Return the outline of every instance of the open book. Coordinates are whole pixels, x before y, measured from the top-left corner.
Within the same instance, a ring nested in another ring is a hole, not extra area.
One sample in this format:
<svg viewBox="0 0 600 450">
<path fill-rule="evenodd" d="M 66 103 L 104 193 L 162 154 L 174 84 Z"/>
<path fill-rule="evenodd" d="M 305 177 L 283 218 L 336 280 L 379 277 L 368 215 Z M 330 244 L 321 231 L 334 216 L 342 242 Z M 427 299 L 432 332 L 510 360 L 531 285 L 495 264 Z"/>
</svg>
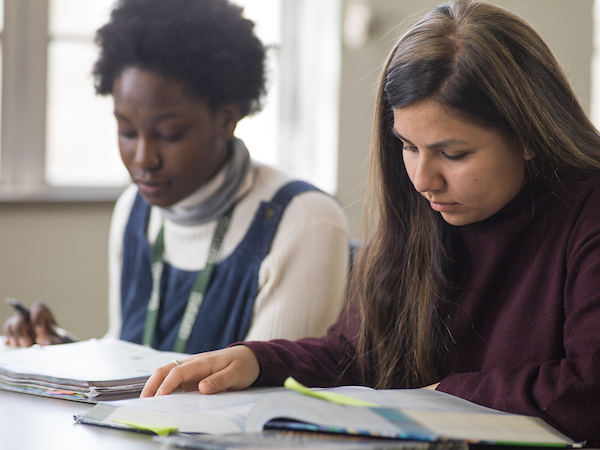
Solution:
<svg viewBox="0 0 600 450">
<path fill-rule="evenodd" d="M 146 381 L 155 369 L 175 359 L 182 359 L 188 355 L 179 353 L 163 352 L 147 347 L 119 340 L 105 339 L 93 340 L 49 346 L 35 346 L 0 353 L 0 389 L 78 401 L 93 402 L 138 397 Z"/>
<path fill-rule="evenodd" d="M 336 404 L 332 402 L 277 388 L 250 389 L 238 392 L 227 392 L 206 396 L 197 392 L 173 394 L 166 396 L 98 404 L 87 413 L 76 418 L 77 422 L 125 429 L 148 430 L 158 434 L 181 433 L 208 433 L 212 434 L 253 433 L 272 428 L 319 431 L 348 434 L 365 435 L 430 442 L 450 440 L 484 443 L 549 446 L 578 446 L 574 442 L 545 423 L 541 419 L 499 412 L 438 391 L 421 389 L 405 390 L 374 390 L 369 388 L 349 386 L 319 390 L 323 392 L 339 394 L 361 401 L 378 405 L 369 407 Z"/>
</svg>

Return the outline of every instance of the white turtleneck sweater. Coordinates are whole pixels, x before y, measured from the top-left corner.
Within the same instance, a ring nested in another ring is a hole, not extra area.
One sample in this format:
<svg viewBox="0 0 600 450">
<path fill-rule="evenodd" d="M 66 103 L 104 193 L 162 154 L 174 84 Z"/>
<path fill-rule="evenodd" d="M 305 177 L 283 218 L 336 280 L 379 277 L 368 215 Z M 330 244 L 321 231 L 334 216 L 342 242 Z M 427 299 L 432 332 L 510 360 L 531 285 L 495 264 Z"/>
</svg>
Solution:
<svg viewBox="0 0 600 450">
<path fill-rule="evenodd" d="M 307 336 L 321 336 L 337 317 L 345 301 L 348 269 L 348 245 L 349 233 L 347 220 L 339 204 L 331 197 L 320 192 L 310 191 L 295 196 L 284 212 L 269 253 L 263 261 L 259 270 L 258 290 L 251 327 L 245 340 L 267 340 L 281 338 L 293 340 Z M 204 268 L 217 220 L 195 226 L 182 226 L 163 218 L 159 208 L 152 206 L 148 231 L 149 243 L 153 243 L 162 224 L 164 225 L 165 247 L 164 260 L 176 268 L 189 271 L 198 271 Z M 252 161 L 251 166 L 238 194 L 239 199 L 221 248 L 218 262 L 223 260 L 233 252 L 247 232 L 262 201 L 270 201 L 279 188 L 293 179 L 274 169 Z M 114 209 L 109 242 L 109 329 L 106 337 L 118 338 L 121 330 L 121 307 L 120 290 L 123 240 L 126 227 L 138 188 L 133 184 L 120 197 Z M 217 176 L 189 197 L 178 203 L 174 208 L 184 210 L 200 203 L 215 193 L 223 182 L 226 170 L 222 170 Z"/>
</svg>

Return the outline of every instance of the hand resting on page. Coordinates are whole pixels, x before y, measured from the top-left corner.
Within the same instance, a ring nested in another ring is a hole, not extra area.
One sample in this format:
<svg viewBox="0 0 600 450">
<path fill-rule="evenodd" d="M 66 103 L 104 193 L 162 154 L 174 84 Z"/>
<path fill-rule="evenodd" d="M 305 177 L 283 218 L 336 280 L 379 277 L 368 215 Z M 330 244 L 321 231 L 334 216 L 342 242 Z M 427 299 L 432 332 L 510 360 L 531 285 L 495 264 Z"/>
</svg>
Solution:
<svg viewBox="0 0 600 450">
<path fill-rule="evenodd" d="M 193 355 L 181 360 L 179 366 L 172 362 L 155 370 L 142 391 L 140 397 L 147 397 L 171 394 L 174 390 L 181 389 L 185 391 L 198 390 L 203 394 L 211 394 L 226 390 L 240 390 L 248 387 L 259 377 L 260 369 L 258 361 L 251 349 L 243 345 L 239 345 L 220 350 Z"/>
<path fill-rule="evenodd" d="M 52 331 L 51 324 L 57 324 L 51 311 L 43 301 L 36 301 L 31 308 L 29 319 L 23 313 L 16 313 L 4 322 L 3 333 L 4 344 L 8 345 L 22 347 L 28 347 L 34 344 L 46 345 L 59 344 L 64 341 Z"/>
</svg>

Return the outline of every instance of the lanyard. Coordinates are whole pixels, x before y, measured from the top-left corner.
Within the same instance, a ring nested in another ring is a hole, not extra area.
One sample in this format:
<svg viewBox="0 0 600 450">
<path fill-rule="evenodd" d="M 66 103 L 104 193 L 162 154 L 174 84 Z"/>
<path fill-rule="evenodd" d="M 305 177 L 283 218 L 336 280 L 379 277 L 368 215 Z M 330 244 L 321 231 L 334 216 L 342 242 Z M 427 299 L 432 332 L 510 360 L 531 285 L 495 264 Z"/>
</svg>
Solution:
<svg viewBox="0 0 600 450">
<path fill-rule="evenodd" d="M 210 284 L 212 272 L 215 266 L 218 253 L 220 249 L 232 215 L 234 206 L 219 219 L 211 244 L 205 268 L 196 277 L 183 317 L 173 351 L 178 352 L 184 352 L 200 308 Z M 146 315 L 142 344 L 146 346 L 151 346 L 153 341 L 157 325 L 160 305 L 160 291 L 162 275 L 164 264 L 163 260 L 164 246 L 164 229 L 162 226 L 153 248 L 153 256 L 151 270 L 153 282 L 152 289 Z"/>
</svg>

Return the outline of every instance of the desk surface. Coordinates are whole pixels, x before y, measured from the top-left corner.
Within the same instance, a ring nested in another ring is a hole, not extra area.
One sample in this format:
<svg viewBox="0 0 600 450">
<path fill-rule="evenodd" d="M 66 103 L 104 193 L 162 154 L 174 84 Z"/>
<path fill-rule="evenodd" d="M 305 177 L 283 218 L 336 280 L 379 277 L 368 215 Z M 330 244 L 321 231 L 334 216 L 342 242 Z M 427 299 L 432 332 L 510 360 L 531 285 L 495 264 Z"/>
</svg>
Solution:
<svg viewBox="0 0 600 450">
<path fill-rule="evenodd" d="M 49 398 L 0 390 L 0 447 L 7 449 L 50 450 L 59 449 L 64 450 L 79 449 L 92 450 L 100 449 L 121 450 L 154 449 L 165 448 L 158 444 L 153 442 L 150 435 L 75 423 L 73 418 L 76 414 L 85 412 L 91 408 L 91 404 Z"/>
</svg>

